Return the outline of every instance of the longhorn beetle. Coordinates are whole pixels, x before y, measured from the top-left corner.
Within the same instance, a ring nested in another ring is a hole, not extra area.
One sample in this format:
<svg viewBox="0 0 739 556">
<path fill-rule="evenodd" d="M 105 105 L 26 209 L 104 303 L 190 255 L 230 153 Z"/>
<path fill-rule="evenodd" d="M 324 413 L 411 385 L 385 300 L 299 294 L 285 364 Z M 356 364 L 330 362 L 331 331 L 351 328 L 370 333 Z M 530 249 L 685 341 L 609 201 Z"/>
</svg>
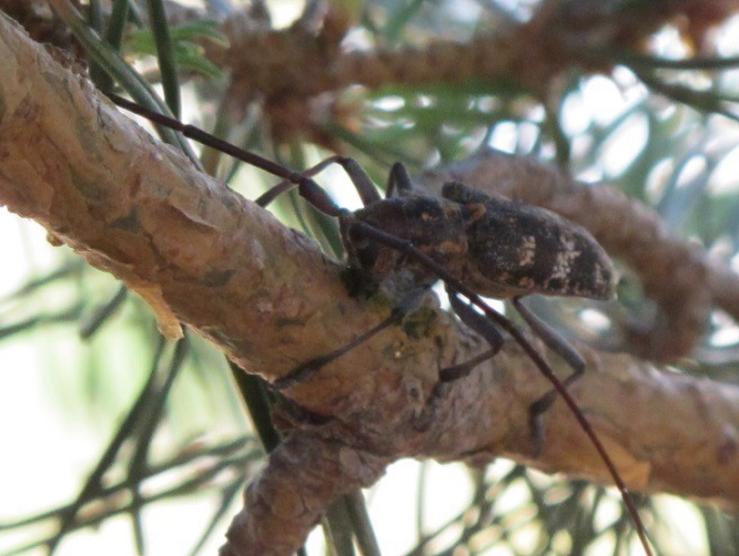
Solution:
<svg viewBox="0 0 739 556">
<path fill-rule="evenodd" d="M 108 97 L 121 107 L 284 179 L 255 201 L 265 207 L 281 193 L 297 186 L 300 195 L 324 214 L 338 218 L 350 265 L 371 285 L 377 286 L 384 278 L 401 276 L 410 289 L 424 288 L 439 280 L 444 281 L 454 313 L 488 342 L 491 348 L 480 357 L 440 371 L 440 381 L 451 381 L 465 376 L 479 363 L 500 351 L 504 341 L 495 324 L 511 335 L 554 388 L 529 407 L 529 418 L 536 448 L 541 440 L 539 418 L 559 393 L 595 447 L 621 494 L 646 554 L 652 555 L 646 532 L 634 502 L 608 453 L 566 387 L 585 371 L 583 357 L 521 304 L 521 296 L 537 293 L 606 299 L 612 296 L 613 273 L 609 257 L 586 230 L 546 210 L 483 193 L 456 182 L 445 183 L 440 197 L 415 192 L 403 164 L 396 163 L 390 171 L 386 196 L 383 200 L 361 166 L 351 158 L 334 155 L 300 174 L 260 156 L 241 149 L 195 127 L 151 111 L 110 92 Z M 487 305 L 480 296 L 511 298 L 515 308 L 549 348 L 559 354 L 575 371 L 562 382 L 514 323 Z M 311 177 L 333 162 L 343 167 L 356 188 L 365 207 L 355 212 L 340 208 Z M 401 318 L 403 302 L 389 317 L 342 348 L 303 364 L 272 384 L 280 390 L 306 377 Z M 470 304 L 459 299 L 462 294 Z"/>
</svg>

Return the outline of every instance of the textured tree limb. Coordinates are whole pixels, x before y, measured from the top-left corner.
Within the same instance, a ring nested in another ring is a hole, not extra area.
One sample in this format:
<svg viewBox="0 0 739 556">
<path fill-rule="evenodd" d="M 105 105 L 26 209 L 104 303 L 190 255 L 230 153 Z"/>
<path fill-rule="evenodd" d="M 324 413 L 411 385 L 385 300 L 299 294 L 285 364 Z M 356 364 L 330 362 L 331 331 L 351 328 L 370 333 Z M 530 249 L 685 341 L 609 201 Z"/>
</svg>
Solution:
<svg viewBox="0 0 739 556">
<path fill-rule="evenodd" d="M 540 3 L 529 22 L 518 24 L 506 19 L 505 27 L 475 36 L 466 42 L 446 39 L 431 40 L 426 44 L 395 49 L 381 47 L 365 51 L 348 51 L 340 44 L 351 24 L 351 16 L 340 6 L 331 4 L 298 20 L 287 29 L 271 30 L 268 16 L 256 4 L 233 13 L 223 21 L 222 29 L 231 46 L 227 48 L 208 42 L 203 44 L 209 58 L 219 66 L 231 70 L 231 83 L 228 95 L 231 109 L 236 112 L 258 98 L 263 99 L 275 136 L 287 139 L 303 134 L 332 147 L 333 141 L 316 125 L 329 106 L 335 119 L 350 122 L 356 117 L 351 106 L 341 106 L 317 97 L 327 93 L 329 97 L 349 86 L 358 84 L 371 89 L 398 84 L 409 86 L 480 83 L 514 85 L 530 91 L 540 98 L 546 98 L 561 72 L 577 67 L 588 73 L 609 72 L 614 64 L 614 58 L 601 53 L 641 49 L 646 38 L 666 23 L 673 24 L 689 42 L 700 47 L 708 30 L 731 16 L 739 7 L 738 0 L 675 0 L 631 6 L 622 0 L 548 0 Z M 20 0 L 0 0 L 0 8 L 17 15 L 28 24 L 34 38 L 46 37 L 38 29 L 63 29 L 50 15 L 45 2 Z M 209 13 L 168 2 L 167 11 L 171 23 L 213 16 Z"/>
<path fill-rule="evenodd" d="M 350 299 L 339 278 L 339 266 L 322 256 L 313 242 L 283 226 L 263 210 L 195 170 L 183 156 L 149 136 L 98 95 L 86 79 L 59 65 L 5 16 L 0 14 L 0 204 L 37 221 L 96 266 L 115 274 L 141 293 L 171 327 L 173 317 L 199 331 L 245 368 L 272 381 L 303 362 L 341 346 L 387 316 L 390 307 Z M 429 303 L 408 336 L 400 326 L 388 330 L 285 393 L 297 411 L 285 411 L 293 426 L 290 440 L 246 495 L 251 504 L 235 520 L 225 554 L 254 554 L 249 546 L 279 546 L 275 554 L 288 554 L 291 548 L 277 541 L 284 536 L 295 548 L 329 498 L 374 480 L 386 463 L 405 456 L 485 462 L 502 453 L 552 471 L 559 470 L 605 482 L 609 480 L 582 432 L 558 402 L 546 416 L 547 441 L 540 457 L 532 458 L 527 407 L 549 388 L 517 346 L 508 344 L 494 360 L 476 369 L 468 378 L 440 386 L 438 370 L 467 359 L 483 349 L 481 342 Z M 572 390 L 632 488 L 648 491 L 664 490 L 734 505 L 739 501 L 739 470 L 736 465 L 739 389 L 646 368 L 633 358 L 584 351 L 590 372 Z M 273 531 L 280 525 L 278 538 L 252 538 L 256 531 Z"/>
<path fill-rule="evenodd" d="M 339 52 L 335 41 L 325 42 L 306 35 L 306 30 L 298 26 L 279 31 L 253 29 L 243 25 L 231 25 L 229 50 L 220 54 L 219 61 L 232 69 L 233 91 L 244 91 L 240 98 L 252 98 L 249 91 L 256 90 L 268 97 L 284 95 L 309 96 L 358 84 L 373 88 L 389 84 L 420 85 L 424 84 L 511 81 L 536 91 L 545 90 L 552 78 L 564 69 L 579 65 L 591 72 L 610 70 L 614 60 L 593 57 L 588 49 L 613 47 L 622 49 L 641 46 L 642 41 L 667 21 L 685 19 L 690 25 L 677 25 L 699 43 L 707 29 L 729 17 L 739 6 L 734 0 L 679 0 L 630 8 L 618 0 L 605 2 L 549 0 L 540 4 L 529 22 L 475 37 L 467 42 L 437 40 L 423 46 L 389 50 L 380 49 L 363 52 Z"/>
<path fill-rule="evenodd" d="M 618 0 L 596 2 L 591 0 L 549 0 L 540 3 L 529 22 L 518 24 L 506 19 L 504 27 L 490 30 L 465 42 L 447 39 L 435 39 L 423 44 L 396 49 L 383 47 L 359 51 L 349 51 L 340 44 L 351 24 L 351 17 L 337 4 L 330 4 L 315 17 L 305 16 L 286 29 L 274 30 L 264 13 L 252 6 L 231 14 L 223 22 L 222 29 L 231 46 L 227 48 L 208 43 L 203 44 L 208 56 L 217 66 L 230 69 L 229 105 L 236 114 L 256 99 L 261 99 L 274 135 L 287 141 L 297 136 L 306 136 L 331 148 L 336 142 L 319 128 L 329 110 L 335 121 L 343 121 L 351 127 L 357 117 L 354 106 L 335 103 L 337 93 L 354 84 L 374 90 L 389 85 L 419 86 L 444 84 L 466 85 L 472 82 L 519 87 L 545 99 L 562 72 L 577 67 L 588 73 L 609 72 L 614 64 L 614 57 L 602 54 L 609 51 L 641 50 L 646 38 L 665 24 L 673 24 L 689 42 L 700 47 L 708 29 L 726 19 L 739 8 L 737 0 L 678 0 L 634 5 Z M 187 16 L 185 10 L 170 10 L 173 21 Z M 196 18 L 198 11 L 189 11 Z"/>
<path fill-rule="evenodd" d="M 673 23 L 692 43 L 700 46 L 708 29 L 729 17 L 739 6 L 735 0 L 672 0 L 668 2 L 630 4 L 619 0 L 597 2 L 590 0 L 549 0 L 540 3 L 529 22 L 516 25 L 507 20 L 505 28 L 479 35 L 465 42 L 446 39 L 433 40 L 423 45 L 397 49 L 381 48 L 351 52 L 340 49 L 339 41 L 344 35 L 331 23 L 316 32 L 297 25 L 278 31 L 253 25 L 247 12 L 233 15 L 223 26 L 231 44 L 228 50 L 211 49 L 210 54 L 217 64 L 231 69 L 230 101 L 244 105 L 259 95 L 265 99 L 267 109 L 280 125 L 273 127 L 310 130 L 309 116 L 290 109 L 291 120 L 281 118 L 279 112 L 294 105 L 305 108 L 308 98 L 358 84 L 372 89 L 395 84 L 410 86 L 481 83 L 515 85 L 545 98 L 555 78 L 564 70 L 578 67 L 587 73 L 609 72 L 615 62 L 612 57 L 597 55 L 608 50 L 641 49 L 645 39 L 665 23 Z"/>
<path fill-rule="evenodd" d="M 377 480 L 390 460 L 309 434 L 301 433 L 291 435 L 269 456 L 267 472 L 261 474 L 245 491 L 244 499 L 246 511 L 241 512 L 234 520 L 227 534 L 229 543 L 220 550 L 220 556 L 265 555 L 291 554 L 304 542 L 304 534 L 314 526 L 330 503 L 340 495 L 363 486 L 369 486 Z"/>
</svg>

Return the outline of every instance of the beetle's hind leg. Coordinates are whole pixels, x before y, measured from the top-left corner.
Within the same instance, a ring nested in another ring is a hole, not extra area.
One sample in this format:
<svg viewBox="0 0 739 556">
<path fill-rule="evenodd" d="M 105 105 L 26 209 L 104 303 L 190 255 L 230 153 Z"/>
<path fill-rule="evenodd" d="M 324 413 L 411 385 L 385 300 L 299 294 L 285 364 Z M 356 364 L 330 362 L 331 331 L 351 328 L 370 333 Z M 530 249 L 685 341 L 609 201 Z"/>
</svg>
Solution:
<svg viewBox="0 0 739 556">
<path fill-rule="evenodd" d="M 497 354 L 503 346 L 503 337 L 490 320 L 459 299 L 458 294 L 449 288 L 447 289 L 452 308 L 464 324 L 482 336 L 489 344 L 491 349 L 463 363 L 440 370 L 440 381 L 447 382 L 464 377 L 478 365 Z M 565 389 L 583 374 L 586 365 L 583 358 L 558 334 L 532 313 L 521 302 L 517 296 L 512 300 L 515 307 L 534 332 L 541 338 L 545 345 L 561 356 L 573 369 L 573 373 L 561 382 Z M 529 422 L 535 455 L 541 451 L 544 438 L 542 416 L 550 407 L 557 397 L 557 392 L 554 388 L 529 406 Z"/>
<path fill-rule="evenodd" d="M 535 315 L 521 302 L 522 296 L 513 297 L 512 303 L 521 316 L 547 347 L 559 355 L 573 370 L 572 374 L 563 380 L 562 383 L 566 388 L 580 378 L 584 372 L 586 364 L 583 358 L 563 337 Z M 556 398 L 557 391 L 553 389 L 532 405 L 540 413 L 546 411 Z"/>
<path fill-rule="evenodd" d="M 451 306 L 455 313 L 459 316 L 463 323 L 483 337 L 491 347 L 490 350 L 468 361 L 456 366 L 444 369 L 440 373 L 440 381 L 446 382 L 466 376 L 474 367 L 497 354 L 502 347 L 504 341 L 502 335 L 488 318 L 478 312 L 469 305 L 461 301 L 456 292 L 447 287 Z M 529 406 L 528 413 L 529 428 L 533 447 L 532 451 L 534 455 L 538 455 L 543 447 L 544 431 L 542 416 L 554 400 L 556 390 L 547 394 Z"/>
<path fill-rule="evenodd" d="M 562 381 L 562 385 L 567 388 L 582 376 L 585 370 L 585 362 L 581 355 L 559 334 L 536 316 L 521 302 L 522 296 L 512 298 L 512 303 L 521 316 L 547 347 L 559 355 L 574 371 Z M 543 429 L 542 416 L 551 406 L 556 399 L 558 394 L 557 389 L 551 389 L 529 407 L 529 418 L 534 438 L 535 453 L 539 452 L 543 443 Z"/>
</svg>

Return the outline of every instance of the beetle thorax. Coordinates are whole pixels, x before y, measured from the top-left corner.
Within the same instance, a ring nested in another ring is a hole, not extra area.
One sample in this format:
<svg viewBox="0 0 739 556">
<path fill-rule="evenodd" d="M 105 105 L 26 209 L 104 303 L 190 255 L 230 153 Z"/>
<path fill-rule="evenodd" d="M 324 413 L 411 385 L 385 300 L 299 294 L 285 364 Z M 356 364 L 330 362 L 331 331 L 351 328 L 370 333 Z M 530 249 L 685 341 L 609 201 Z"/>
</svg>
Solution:
<svg viewBox="0 0 739 556">
<path fill-rule="evenodd" d="M 462 207 L 457 203 L 434 197 L 414 195 L 384 199 L 354 213 L 355 218 L 396 237 L 411 241 L 415 247 L 454 274 L 456 268 L 465 263 L 468 249 Z M 413 283 L 418 286 L 431 284 L 438 279 L 433 271 L 418 263 L 408 260 L 396 250 L 367 239 L 355 236 L 351 231 L 351 225 L 344 222 L 342 226 L 342 236 L 349 255 L 349 263 L 367 273 L 378 283 L 390 275 L 402 272 L 411 274 Z"/>
</svg>

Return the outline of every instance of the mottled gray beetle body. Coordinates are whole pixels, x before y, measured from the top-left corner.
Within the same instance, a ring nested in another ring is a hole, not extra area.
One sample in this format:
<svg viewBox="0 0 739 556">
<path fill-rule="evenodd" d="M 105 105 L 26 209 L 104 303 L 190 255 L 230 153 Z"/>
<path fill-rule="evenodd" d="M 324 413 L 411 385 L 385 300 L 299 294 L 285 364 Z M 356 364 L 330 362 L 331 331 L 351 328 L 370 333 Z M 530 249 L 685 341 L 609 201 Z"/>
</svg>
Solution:
<svg viewBox="0 0 739 556">
<path fill-rule="evenodd" d="M 585 229 L 547 210 L 496 196 L 491 196 L 452 181 L 444 186 L 441 198 L 412 193 L 378 201 L 356 212 L 356 218 L 397 237 L 410 240 L 417 249 L 433 258 L 457 278 L 482 295 L 499 298 L 533 294 L 572 296 L 606 299 L 612 297 L 614 272 L 610 259 L 602 248 Z M 351 264 L 368 272 L 375 280 L 380 281 L 393 272 L 411 272 L 416 284 L 430 284 L 438 279 L 433 272 L 424 266 L 405 259 L 398 251 L 374 242 L 356 240 L 345 228 L 344 239 L 348 249 Z"/>
</svg>

